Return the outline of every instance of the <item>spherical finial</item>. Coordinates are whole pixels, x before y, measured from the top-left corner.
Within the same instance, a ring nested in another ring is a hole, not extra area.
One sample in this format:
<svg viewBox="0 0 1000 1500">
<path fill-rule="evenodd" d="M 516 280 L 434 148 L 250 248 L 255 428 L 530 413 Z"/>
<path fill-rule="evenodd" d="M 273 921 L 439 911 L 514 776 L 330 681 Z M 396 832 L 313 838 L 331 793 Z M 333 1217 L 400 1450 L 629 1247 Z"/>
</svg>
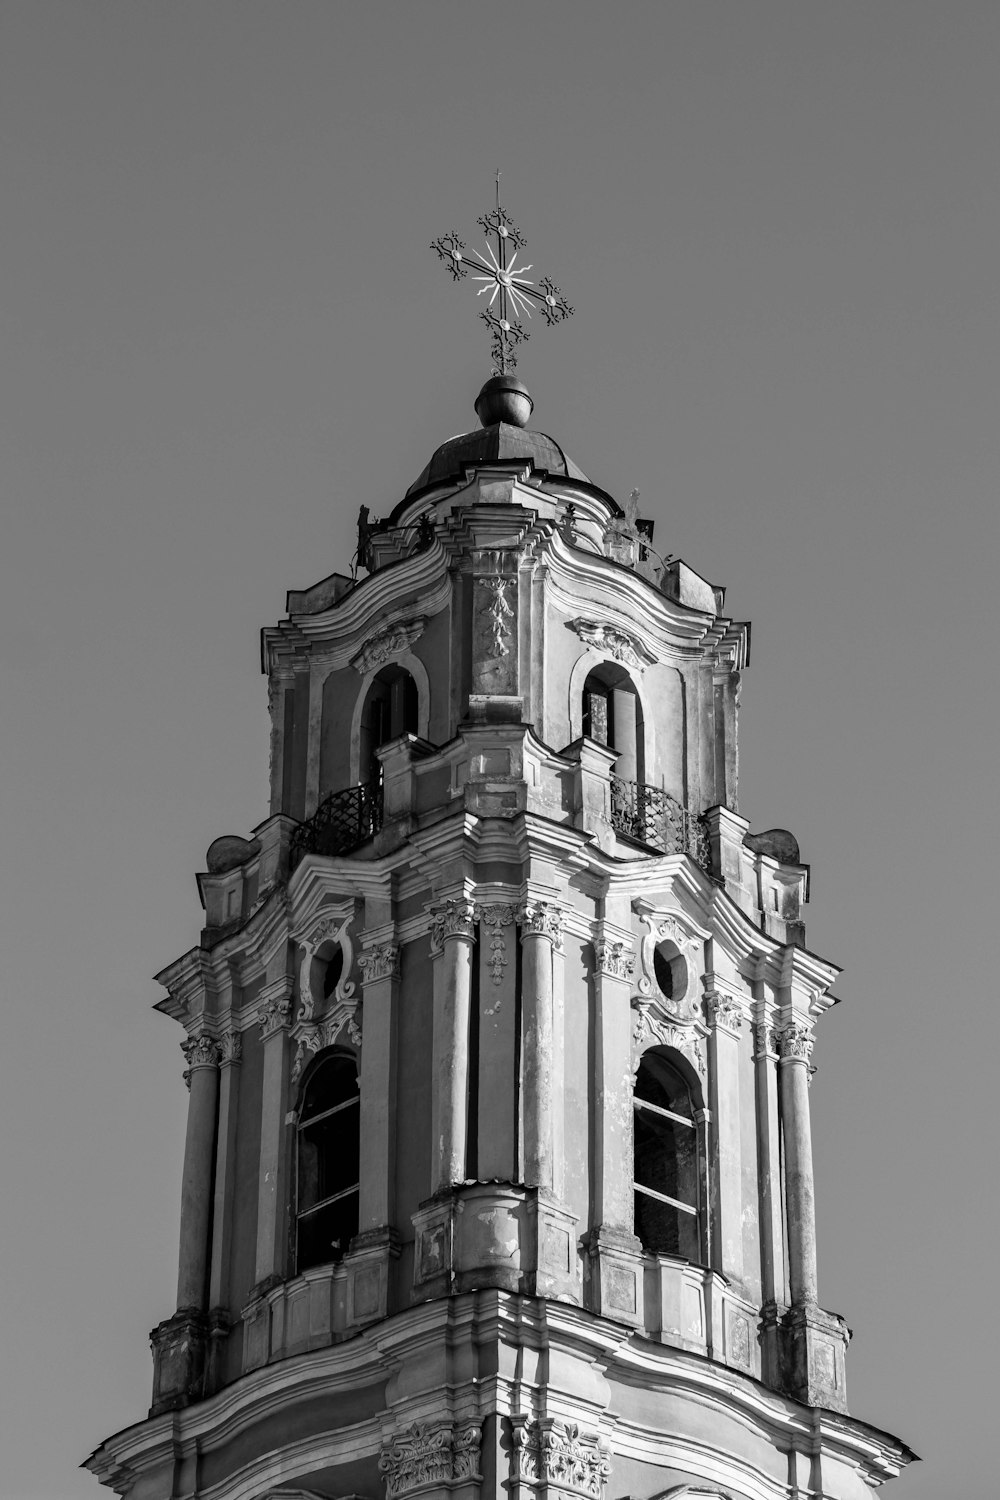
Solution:
<svg viewBox="0 0 1000 1500">
<path fill-rule="evenodd" d="M 511 374 L 492 376 L 483 386 L 475 402 L 475 409 L 483 428 L 502 422 L 518 427 L 525 427 L 533 411 L 533 401 L 525 385 Z"/>
</svg>

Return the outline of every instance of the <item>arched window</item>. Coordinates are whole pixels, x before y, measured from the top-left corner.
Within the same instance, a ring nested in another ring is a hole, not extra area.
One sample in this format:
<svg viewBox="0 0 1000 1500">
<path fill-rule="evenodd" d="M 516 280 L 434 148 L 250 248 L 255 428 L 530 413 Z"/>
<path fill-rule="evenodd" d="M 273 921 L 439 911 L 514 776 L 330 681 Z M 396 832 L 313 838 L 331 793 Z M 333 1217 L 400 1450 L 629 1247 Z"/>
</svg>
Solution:
<svg viewBox="0 0 1000 1500">
<path fill-rule="evenodd" d="M 297 1271 L 342 1259 L 359 1227 L 360 1103 L 356 1060 L 351 1055 L 332 1053 L 321 1058 L 307 1076 L 297 1130 Z"/>
<path fill-rule="evenodd" d="M 369 686 L 361 716 L 359 770 L 361 781 L 377 779 L 381 768 L 374 751 L 404 733 L 418 733 L 418 695 L 416 682 L 410 673 L 398 665 L 390 665 L 380 671 Z"/>
<path fill-rule="evenodd" d="M 644 730 L 642 707 L 634 686 L 626 671 L 621 667 L 606 663 L 588 673 L 583 689 L 582 734 L 620 752 L 615 774 L 626 780 L 643 783 L 645 779 Z"/>
<path fill-rule="evenodd" d="M 704 1260 L 703 1211 L 704 1195 L 701 1141 L 688 1086 L 679 1072 L 660 1052 L 645 1052 L 637 1073 L 634 1091 L 634 1230 L 646 1250 L 680 1256 L 696 1263 Z"/>
</svg>

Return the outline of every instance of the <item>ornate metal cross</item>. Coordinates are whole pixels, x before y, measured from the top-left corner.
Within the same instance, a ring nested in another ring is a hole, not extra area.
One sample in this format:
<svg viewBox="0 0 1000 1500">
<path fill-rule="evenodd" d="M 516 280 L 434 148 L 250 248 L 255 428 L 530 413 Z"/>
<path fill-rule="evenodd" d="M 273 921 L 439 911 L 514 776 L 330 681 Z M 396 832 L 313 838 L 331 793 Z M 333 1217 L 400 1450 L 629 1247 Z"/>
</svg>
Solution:
<svg viewBox="0 0 1000 1500">
<path fill-rule="evenodd" d="M 544 276 L 536 284 L 525 276 L 532 264 L 517 267 L 517 256 L 525 247 L 525 240 L 499 203 L 499 170 L 496 179 L 496 207 L 477 221 L 487 236 L 487 257 L 476 250 L 468 250 L 465 243 L 454 230 L 433 242 L 431 247 L 445 263 L 455 282 L 473 272 L 472 280 L 482 283 L 476 296 L 488 295 L 488 303 L 480 315 L 492 334 L 491 351 L 495 374 L 504 374 L 516 367 L 516 347 L 530 337 L 516 315 L 531 317 L 533 308 L 541 312 L 547 324 L 552 325 L 570 316 L 574 310 L 550 278 Z M 495 236 L 496 250 L 488 241 Z"/>
</svg>

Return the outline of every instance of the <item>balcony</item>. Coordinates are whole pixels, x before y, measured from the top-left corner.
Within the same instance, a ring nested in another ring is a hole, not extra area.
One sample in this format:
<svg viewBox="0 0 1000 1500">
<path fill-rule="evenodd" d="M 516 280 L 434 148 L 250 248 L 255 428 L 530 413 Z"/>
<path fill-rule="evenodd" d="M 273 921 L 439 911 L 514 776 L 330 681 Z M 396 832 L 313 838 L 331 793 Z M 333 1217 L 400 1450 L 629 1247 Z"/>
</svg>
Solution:
<svg viewBox="0 0 1000 1500">
<path fill-rule="evenodd" d="M 315 814 L 296 828 L 290 841 L 289 872 L 309 853 L 331 856 L 347 854 L 369 840 L 381 829 L 383 820 L 383 794 L 381 778 L 333 792 L 321 802 Z"/>
<path fill-rule="evenodd" d="M 662 789 L 611 775 L 611 823 L 616 832 L 662 854 L 686 853 L 706 871 L 710 872 L 710 848 L 707 830 L 701 818 L 691 812 Z"/>
</svg>

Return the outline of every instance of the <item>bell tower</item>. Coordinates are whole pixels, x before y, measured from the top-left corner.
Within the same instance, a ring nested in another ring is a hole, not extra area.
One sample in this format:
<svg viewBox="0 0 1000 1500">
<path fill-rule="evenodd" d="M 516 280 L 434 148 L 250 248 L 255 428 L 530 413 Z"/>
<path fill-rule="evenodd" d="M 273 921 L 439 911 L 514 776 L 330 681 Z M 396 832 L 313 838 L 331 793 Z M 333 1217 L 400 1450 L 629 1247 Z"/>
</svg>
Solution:
<svg viewBox="0 0 1000 1500">
<path fill-rule="evenodd" d="M 724 1500 L 862 1499 L 911 1460 L 905 1444 L 847 1415 L 845 1322 L 819 1304 L 808 1083 L 814 1042 L 838 969 L 803 945 L 809 870 L 787 830 L 753 833 L 738 804 L 738 709 L 750 628 L 726 615 L 724 591 L 654 546 L 653 525 L 591 483 L 553 438 L 529 428 L 533 399 L 507 367 L 487 382 L 475 403 L 480 426 L 439 446 L 417 480 L 381 520 L 362 508 L 357 568 L 288 594 L 286 619 L 262 632 L 271 721 L 271 812 L 247 837 L 217 837 L 197 880 L 206 918 L 199 945 L 163 971 L 161 1011 L 181 1025 L 189 1095 L 176 1312 L 152 1332 L 154 1379 L 149 1418 L 107 1440 L 87 1463 L 101 1481 L 134 1500 L 454 1496 L 458 1500 L 585 1500 L 696 1495 Z"/>
</svg>

